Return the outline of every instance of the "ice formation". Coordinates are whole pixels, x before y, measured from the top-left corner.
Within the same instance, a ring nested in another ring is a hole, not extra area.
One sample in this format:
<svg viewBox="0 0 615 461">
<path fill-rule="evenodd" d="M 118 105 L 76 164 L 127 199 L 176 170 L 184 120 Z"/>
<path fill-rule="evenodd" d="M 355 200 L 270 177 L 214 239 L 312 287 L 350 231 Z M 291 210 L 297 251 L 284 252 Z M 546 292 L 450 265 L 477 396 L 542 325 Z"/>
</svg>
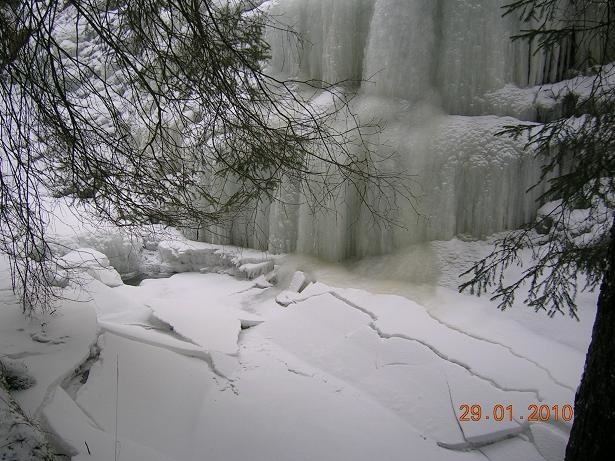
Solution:
<svg viewBox="0 0 615 461">
<path fill-rule="evenodd" d="M 270 73 L 301 80 L 338 82 L 342 91 L 357 94 L 350 107 L 364 124 L 375 118 L 386 126 L 380 134 L 369 137 L 377 156 L 388 160 L 380 165 L 386 171 L 404 171 L 413 176 L 406 183 L 416 196 L 416 210 L 402 199 L 394 212 L 382 205 L 393 198 L 380 196 L 378 191 L 368 191 L 369 207 L 399 223 L 400 227 L 375 224 L 367 208 L 350 188 L 326 203 L 331 210 L 313 213 L 306 198 L 290 183 L 282 186 L 276 201 L 262 205 L 250 218 L 237 220 L 216 230 L 197 235 L 200 240 L 254 247 L 275 252 L 295 252 L 311 254 L 333 261 L 389 252 L 411 244 L 465 234 L 480 238 L 533 220 L 540 190 L 525 193 L 538 180 L 539 164 L 524 148 L 525 141 L 493 136 L 508 125 L 547 118 L 556 105 L 540 85 L 563 80 L 569 53 L 565 47 L 555 47 L 550 53 L 535 53 L 527 43 L 509 39 L 521 28 L 520 20 L 512 15 L 502 16 L 504 1 L 482 0 L 279 0 L 262 3 L 272 22 L 267 38 L 271 45 Z M 283 28 L 290 27 L 298 34 L 290 35 Z M 338 120 L 342 127 L 348 120 Z"/>
</svg>

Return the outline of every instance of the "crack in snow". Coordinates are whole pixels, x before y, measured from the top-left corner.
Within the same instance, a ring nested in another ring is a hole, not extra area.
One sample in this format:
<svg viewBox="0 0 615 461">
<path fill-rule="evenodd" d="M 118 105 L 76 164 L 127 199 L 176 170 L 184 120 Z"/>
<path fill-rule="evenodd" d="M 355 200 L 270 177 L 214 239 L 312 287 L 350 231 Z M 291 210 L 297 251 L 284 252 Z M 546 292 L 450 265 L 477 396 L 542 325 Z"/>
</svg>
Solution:
<svg viewBox="0 0 615 461">
<path fill-rule="evenodd" d="M 62 382 L 61 386 L 69 396 L 70 398 L 74 400 L 79 390 L 87 381 L 91 369 L 100 359 L 101 348 L 99 347 L 98 340 L 102 336 L 102 332 L 97 333 L 97 341 L 90 348 L 90 353 L 87 358 L 75 367 L 72 375 L 66 377 Z"/>
<path fill-rule="evenodd" d="M 450 387 L 450 383 L 446 377 L 446 383 L 448 390 L 449 398 L 451 406 L 451 409 L 454 415 L 454 418 L 460 431 L 464 441 L 468 442 L 463 429 L 461 425 L 461 421 L 457 418 L 456 411 L 456 407 L 454 403 L 452 395 L 452 391 Z"/>
<path fill-rule="evenodd" d="M 238 391 L 237 387 L 233 381 L 227 378 L 222 378 L 226 380 L 227 384 L 226 386 L 222 387 L 222 386 L 218 381 L 218 379 L 214 375 L 213 379 L 219 387 L 220 392 L 224 392 L 228 389 L 232 389 L 231 390 L 235 396 L 239 396 L 240 394 L 239 389 Z"/>
<path fill-rule="evenodd" d="M 375 324 L 370 324 L 370 327 L 383 339 L 397 338 L 415 342 L 425 346 L 441 359 L 458 366 L 466 370 L 473 376 L 487 382 L 492 386 L 501 391 L 506 392 L 525 392 L 534 394 L 539 402 L 541 402 L 545 400 L 540 396 L 540 392 L 538 389 L 530 388 L 511 388 L 501 385 L 491 378 L 482 375 L 476 372 L 468 365 L 448 356 L 437 349 L 433 346 L 423 341 L 401 334 L 389 334 L 382 332 Z"/>
<path fill-rule="evenodd" d="M 43 410 L 47 405 L 51 403 L 55 395 L 56 389 L 62 386 L 62 383 L 66 381 L 74 372 L 74 368 L 72 370 L 61 375 L 56 379 L 49 384 L 46 389 L 43 398 L 41 402 L 34 412 L 34 417 L 38 419 L 41 415 Z M 97 335 L 95 340 L 89 345 L 87 354 L 83 358 L 79 363 L 78 367 L 85 363 L 90 358 L 90 354 L 91 348 L 97 344 L 100 335 Z"/>
<path fill-rule="evenodd" d="M 235 291 L 231 293 L 230 292 L 230 296 L 241 294 L 244 294 L 248 292 L 253 289 L 263 290 L 266 288 L 261 288 L 258 284 L 254 283 L 248 287 L 240 290 L 239 291 Z"/>
<path fill-rule="evenodd" d="M 370 327 L 375 330 L 380 337 L 384 339 L 389 339 L 393 337 L 419 342 L 429 348 L 441 358 L 457 365 L 461 366 L 474 375 L 489 382 L 499 389 L 505 391 L 513 391 L 518 390 L 522 392 L 530 392 L 535 394 L 540 402 L 544 400 L 540 398 L 538 389 L 509 389 L 501 387 L 492 380 L 473 372 L 469 367 L 442 354 L 433 347 L 428 344 L 413 338 L 402 335 L 388 335 L 380 330 L 374 323 L 379 320 L 377 315 L 365 308 L 349 300 L 335 291 L 331 290 L 324 293 L 319 293 L 300 300 L 298 301 L 303 301 L 313 297 L 329 294 L 350 306 L 369 316 L 373 321 Z M 470 334 L 460 329 L 446 323 L 435 317 L 425 310 L 431 319 L 443 326 L 475 340 L 501 347 L 508 351 L 510 354 L 522 360 L 529 362 L 541 370 L 556 384 L 572 392 L 576 392 L 576 389 L 562 382 L 553 376 L 550 370 L 534 360 L 516 352 L 509 346 L 495 341 Z"/>
<path fill-rule="evenodd" d="M 525 392 L 535 394 L 537 401 L 541 402 L 545 400 L 540 396 L 540 390 L 532 388 L 509 388 L 501 385 L 491 378 L 482 375 L 476 372 L 468 365 L 448 356 L 429 343 L 401 334 L 389 334 L 382 331 L 376 324 L 378 320 L 378 316 L 366 309 L 345 298 L 337 292 L 330 292 L 334 297 L 351 307 L 360 311 L 369 316 L 373 321 L 369 323 L 369 327 L 382 339 L 386 339 L 397 338 L 415 342 L 424 346 L 431 350 L 434 354 L 443 360 L 463 368 L 473 376 L 486 382 L 498 390 L 505 392 Z"/>
<path fill-rule="evenodd" d="M 312 378 L 316 375 L 313 374 L 309 374 L 300 370 L 295 369 L 287 366 L 287 370 L 291 373 L 301 376 Z"/>
<path fill-rule="evenodd" d="M 482 341 L 494 345 L 502 347 L 508 351 L 512 355 L 520 359 L 525 360 L 542 370 L 543 370 L 554 383 L 571 391 L 576 393 L 576 389 L 560 381 L 552 375 L 551 371 L 536 361 L 515 351 L 511 347 L 499 342 L 486 338 L 474 335 L 467 332 L 445 322 L 435 317 L 426 310 L 427 315 L 432 319 L 443 326 L 475 340 Z"/>
<path fill-rule="evenodd" d="M 475 450 L 482 455 L 489 461 L 491 461 L 491 460 L 487 454 L 485 453 L 479 448 L 479 449 Z"/>
<path fill-rule="evenodd" d="M 211 371 L 217 376 L 230 382 L 234 380 L 227 376 L 216 367 L 210 353 L 204 349 L 193 349 L 176 347 L 167 344 L 163 344 L 152 339 L 150 340 L 132 335 L 128 332 L 123 331 L 114 324 L 106 322 L 100 322 L 100 327 L 104 330 L 108 332 L 132 341 L 151 346 L 156 347 L 187 357 L 198 359 L 206 363 Z"/>
<path fill-rule="evenodd" d="M 408 367 L 419 366 L 421 365 L 416 365 L 404 362 L 394 362 L 379 364 L 375 361 L 374 365 L 376 369 L 377 369 L 389 366 L 404 366 Z"/>
<path fill-rule="evenodd" d="M 103 432 L 106 432 L 105 428 L 99 424 L 93 416 L 75 399 L 71 398 L 71 399 L 76 406 L 86 417 L 93 427 Z"/>
<path fill-rule="evenodd" d="M 147 321 L 158 323 L 162 326 L 157 326 L 139 322 L 129 323 L 125 325 L 137 326 L 143 328 L 147 330 L 154 330 L 166 335 L 172 338 L 191 344 L 198 347 L 200 345 L 191 339 L 183 335 L 176 331 L 172 324 L 169 323 L 156 316 L 156 315 L 152 308 L 150 307 L 148 308 L 152 309 L 152 313 Z"/>
</svg>

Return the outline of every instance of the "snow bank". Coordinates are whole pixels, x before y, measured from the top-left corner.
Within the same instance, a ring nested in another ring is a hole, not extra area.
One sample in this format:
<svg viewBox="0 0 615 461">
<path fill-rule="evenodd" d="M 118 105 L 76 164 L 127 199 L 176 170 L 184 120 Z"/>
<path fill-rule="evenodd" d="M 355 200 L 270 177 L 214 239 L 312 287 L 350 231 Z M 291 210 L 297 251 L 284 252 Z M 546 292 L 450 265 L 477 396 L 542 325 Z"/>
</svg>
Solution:
<svg viewBox="0 0 615 461">
<path fill-rule="evenodd" d="M 2 257 L 0 261 L 0 361 L 4 364 L 0 368 L 0 434 L 3 441 L 0 445 L 0 458 L 14 461 L 52 459 L 45 436 L 38 425 L 42 410 L 49 401 L 56 389 L 65 378 L 69 377 L 90 354 L 90 348 L 97 340 L 97 328 L 95 310 L 87 303 L 63 299 L 54 313 L 34 313 L 27 319 L 23 314 L 21 308 L 11 289 L 6 258 Z M 12 395 L 7 393 L 7 377 L 13 388 L 21 388 Z M 76 300 L 76 295 L 65 289 L 64 294 Z M 4 376 L 5 370 L 9 376 Z"/>
<path fill-rule="evenodd" d="M 90 371 L 90 379 L 78 393 L 77 402 L 92 419 L 96 427 L 108 434 L 113 434 L 116 429 L 115 405 L 109 404 L 116 399 L 116 387 L 119 391 L 117 420 L 119 437 L 143 446 L 168 458 L 182 460 L 192 460 L 194 439 L 203 436 L 197 424 L 200 415 L 204 410 L 204 397 L 216 387 L 215 376 L 206 363 L 156 347 L 120 337 L 110 333 L 105 333 L 101 359 Z M 83 445 L 80 445 L 80 452 L 84 454 Z"/>
<path fill-rule="evenodd" d="M 60 258 L 58 262 L 60 267 L 56 272 L 56 285 L 65 286 L 69 282 L 62 269 L 79 269 L 110 286 L 119 286 L 122 278 L 167 276 L 177 272 L 224 271 L 241 278 L 253 279 L 272 271 L 275 259 L 266 253 L 232 246 L 205 244 L 188 240 L 177 230 L 156 225 L 121 229 L 94 217 L 91 210 L 73 206 L 62 200 L 48 199 L 48 207 L 52 212 L 49 217 L 49 240 L 55 255 Z"/>
<path fill-rule="evenodd" d="M 225 246 L 185 240 L 165 240 L 158 243 L 157 249 L 160 260 L 161 272 L 179 273 L 184 272 L 209 272 L 220 271 L 243 278 L 253 279 L 273 271 L 275 257 L 260 251 L 231 246 Z"/>
<path fill-rule="evenodd" d="M 64 271 L 69 272 L 69 279 L 71 273 L 85 272 L 86 273 L 102 283 L 110 287 L 115 287 L 123 284 L 121 277 L 117 270 L 110 266 L 110 262 L 106 255 L 96 250 L 89 248 L 79 248 L 66 254 L 57 261 L 58 266 Z"/>
<path fill-rule="evenodd" d="M 156 232 L 156 229 L 121 229 L 95 216 L 92 210 L 83 205 L 70 204 L 66 200 L 47 198 L 45 206 L 49 209 L 48 238 L 54 253 L 58 256 L 62 256 L 74 250 L 81 248 L 91 248 L 104 254 L 110 265 L 123 275 L 138 271 L 140 266 L 140 255 L 144 237 L 140 234 L 147 235 L 152 232 Z"/>
<path fill-rule="evenodd" d="M 70 454 L 72 461 L 108 461 L 115 458 L 115 449 L 117 448 L 118 459 L 141 461 L 179 461 L 179 458 L 169 457 L 148 447 L 144 446 L 122 437 L 117 440 L 117 445 L 112 432 L 105 432 L 93 421 L 79 407 L 62 388 L 58 388 L 43 413 L 48 427 L 53 433 L 59 446 L 63 448 L 64 452 Z"/>
<path fill-rule="evenodd" d="M 0 371 L 0 436 L 0 458 L 4 461 L 20 461 L 24 460 L 35 461 L 51 461 L 55 458 L 43 431 L 36 423 L 28 418 L 10 393 L 4 376 Z"/>
<path fill-rule="evenodd" d="M 25 319 L 17 303 L 8 306 L 4 305 L 0 310 L 0 351 L 8 358 L 18 359 L 26 365 L 29 373 L 35 381 L 35 385 L 16 394 L 16 400 L 27 414 L 37 417 L 52 391 L 65 378 L 71 375 L 76 368 L 90 355 L 90 347 L 97 341 L 97 325 L 95 312 L 91 304 L 73 300 L 66 299 L 54 314 L 40 314 L 30 319 Z M 76 294 L 64 293 L 70 298 L 77 299 Z"/>
</svg>

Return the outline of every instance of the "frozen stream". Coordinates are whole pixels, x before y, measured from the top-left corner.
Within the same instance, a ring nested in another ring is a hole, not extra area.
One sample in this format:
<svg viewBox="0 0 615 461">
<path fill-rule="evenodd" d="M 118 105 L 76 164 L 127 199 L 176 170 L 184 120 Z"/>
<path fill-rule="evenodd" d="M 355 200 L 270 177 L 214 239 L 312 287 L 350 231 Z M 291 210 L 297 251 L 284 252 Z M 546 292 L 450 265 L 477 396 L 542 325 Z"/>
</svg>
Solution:
<svg viewBox="0 0 615 461">
<path fill-rule="evenodd" d="M 584 356 L 580 351 L 536 333 L 476 300 L 439 287 L 429 296 L 441 308 L 428 310 L 405 297 L 306 282 L 297 273 L 286 291 L 220 274 L 183 273 L 166 279 L 146 280 L 141 285 L 110 288 L 92 279 L 87 289 L 91 300 L 81 308 L 97 310 L 100 354 L 89 372 L 88 380 L 75 394 L 66 386 L 55 389 L 45 400 L 42 413 L 76 460 L 113 459 L 114 436 L 117 429 L 120 460 L 343 460 L 408 459 L 409 453 L 422 460 L 543 460 L 560 459 L 566 440 L 567 422 L 527 423 L 529 404 L 563 405 L 572 402 Z M 513 405 L 514 420 L 459 422 L 461 404 L 479 404 L 489 416 L 494 405 Z M 480 316 L 479 324 L 472 326 L 459 311 Z"/>
<path fill-rule="evenodd" d="M 0 352 L 4 358 L 22 361 L 37 382 L 33 388 L 13 394 L 26 413 L 40 419 L 54 437 L 57 450 L 75 460 L 114 460 L 114 447 L 118 446 L 118 460 L 346 460 L 407 459 L 410 453 L 416 460 L 562 460 L 570 423 L 552 415 L 549 421 L 528 423 L 529 405 L 571 405 L 581 373 L 592 324 L 595 294 L 583 294 L 579 300 L 582 323 L 563 318 L 548 319 L 520 305 L 502 314 L 489 300 L 460 294 L 453 290 L 462 267 L 489 248 L 487 243 L 453 240 L 409 248 L 394 255 L 338 265 L 298 256 L 266 260 L 267 256 L 248 250 L 183 241 L 159 242 L 158 259 L 147 262 L 166 271 L 187 271 L 168 278 L 147 279 L 138 286 L 125 285 L 104 254 L 85 248 L 64 256 L 64 260 L 79 262 L 75 282 L 64 288 L 62 301 L 55 314 L 24 319 L 8 285 L 10 279 L 4 267 L 0 295 Z M 464 406 L 481 405 L 480 421 L 460 421 Z M 246 281 L 246 275 L 271 270 L 275 260 L 277 284 L 269 284 L 264 276 Z M 509 407 L 503 421 L 495 421 L 494 407 Z M 241 278 L 219 273 L 198 273 L 209 270 L 230 271 Z"/>
</svg>

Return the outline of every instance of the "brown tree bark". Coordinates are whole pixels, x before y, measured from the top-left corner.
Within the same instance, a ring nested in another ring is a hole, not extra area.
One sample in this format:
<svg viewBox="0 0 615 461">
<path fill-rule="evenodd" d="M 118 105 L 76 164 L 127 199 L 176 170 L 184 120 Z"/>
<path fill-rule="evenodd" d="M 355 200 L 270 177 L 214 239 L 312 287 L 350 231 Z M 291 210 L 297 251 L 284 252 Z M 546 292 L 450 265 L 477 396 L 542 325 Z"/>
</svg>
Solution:
<svg viewBox="0 0 615 461">
<path fill-rule="evenodd" d="M 615 223 L 611 230 L 611 236 L 608 254 L 608 267 L 602 283 L 597 308 L 597 313 L 593 329 L 591 343 L 586 358 L 585 368 L 580 386 L 575 397 L 575 417 L 566 452 L 565 461 L 598 461 L 615 459 Z"/>
</svg>

